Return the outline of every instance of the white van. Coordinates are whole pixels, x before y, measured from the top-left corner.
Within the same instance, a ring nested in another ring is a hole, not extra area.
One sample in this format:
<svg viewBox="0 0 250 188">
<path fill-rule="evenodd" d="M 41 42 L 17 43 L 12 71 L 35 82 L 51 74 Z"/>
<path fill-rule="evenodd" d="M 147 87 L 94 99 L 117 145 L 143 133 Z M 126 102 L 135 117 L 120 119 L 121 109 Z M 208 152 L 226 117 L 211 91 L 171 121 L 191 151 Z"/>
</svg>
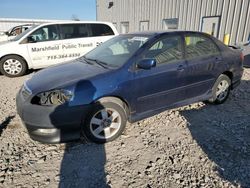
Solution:
<svg viewBox="0 0 250 188">
<path fill-rule="evenodd" d="M 28 69 L 38 69 L 53 65 L 80 57 L 100 44 L 118 34 L 116 29 L 112 23 L 104 22 L 87 22 L 75 21 L 73 22 L 67 22 L 47 23 L 39 25 L 34 25 L 10 41 L 4 43 L 0 43 L 0 69 L 1 73 L 9 77 L 16 77 L 25 74 Z"/>
</svg>

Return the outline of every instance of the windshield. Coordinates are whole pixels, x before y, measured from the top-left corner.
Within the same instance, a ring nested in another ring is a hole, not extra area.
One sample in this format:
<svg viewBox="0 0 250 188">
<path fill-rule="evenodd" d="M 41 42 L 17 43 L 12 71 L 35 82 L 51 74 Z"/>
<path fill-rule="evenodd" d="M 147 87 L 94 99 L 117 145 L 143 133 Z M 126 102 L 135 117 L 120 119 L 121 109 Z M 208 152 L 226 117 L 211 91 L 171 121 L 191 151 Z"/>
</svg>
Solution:
<svg viewBox="0 0 250 188">
<path fill-rule="evenodd" d="M 14 28 L 10 28 L 9 30 L 4 33 L 8 33 L 9 34 L 12 30 Z"/>
<path fill-rule="evenodd" d="M 18 41 L 20 39 L 29 32 L 35 28 L 39 26 L 37 25 L 33 25 L 33 26 L 29 28 L 19 35 L 18 35 L 14 38 L 10 41 Z"/>
<path fill-rule="evenodd" d="M 100 62 L 108 66 L 115 67 L 119 67 L 123 65 L 149 38 L 141 35 L 120 35 L 109 40 L 93 50 L 88 53 L 84 56 L 87 60 L 88 59 L 94 60 Z"/>
</svg>

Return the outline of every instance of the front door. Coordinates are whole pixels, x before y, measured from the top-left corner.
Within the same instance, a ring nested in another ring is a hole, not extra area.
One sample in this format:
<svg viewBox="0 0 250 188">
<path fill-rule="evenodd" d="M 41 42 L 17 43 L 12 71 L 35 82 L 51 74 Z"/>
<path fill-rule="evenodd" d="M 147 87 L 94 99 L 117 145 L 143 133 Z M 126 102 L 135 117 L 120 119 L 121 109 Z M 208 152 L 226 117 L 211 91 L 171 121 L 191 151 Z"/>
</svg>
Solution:
<svg viewBox="0 0 250 188">
<path fill-rule="evenodd" d="M 219 35 L 220 17 L 216 16 L 212 17 L 203 17 L 202 20 L 202 32 L 207 33 L 215 37 L 218 37 Z"/>
<path fill-rule="evenodd" d="M 28 36 L 26 40 L 27 42 L 26 46 L 31 60 L 32 60 L 33 66 L 36 68 L 41 68 L 58 63 L 63 61 L 62 53 L 62 47 L 59 33 L 56 25 L 48 25 L 43 27 L 39 28 Z"/>
<path fill-rule="evenodd" d="M 134 83 L 136 87 L 134 94 L 136 99 L 136 109 L 137 113 L 140 113 L 163 108 L 167 106 L 170 106 L 181 101 L 185 99 L 185 86 L 186 62 L 183 57 L 182 40 L 180 36 L 174 35 L 176 36 L 170 36 L 164 37 L 159 40 L 152 45 L 149 49 L 145 51 L 138 61 L 140 61 L 140 59 L 151 58 L 155 59 L 157 63 L 155 68 L 154 67 L 149 70 L 138 69 L 135 73 L 135 81 Z"/>
</svg>

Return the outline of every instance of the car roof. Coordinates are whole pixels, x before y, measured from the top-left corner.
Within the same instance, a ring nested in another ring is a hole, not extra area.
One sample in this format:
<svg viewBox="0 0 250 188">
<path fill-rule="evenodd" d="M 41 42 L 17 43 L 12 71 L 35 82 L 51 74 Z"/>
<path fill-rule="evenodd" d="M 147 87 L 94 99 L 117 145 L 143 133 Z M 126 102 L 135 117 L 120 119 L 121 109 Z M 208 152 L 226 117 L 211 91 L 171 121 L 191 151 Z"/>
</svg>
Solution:
<svg viewBox="0 0 250 188">
<path fill-rule="evenodd" d="M 181 33 L 185 34 L 189 33 L 200 34 L 206 34 L 206 33 L 195 31 L 178 30 L 166 30 L 162 31 L 149 31 L 133 32 L 127 34 L 138 35 L 152 36 L 165 34 L 170 33 Z"/>
<path fill-rule="evenodd" d="M 54 22 L 48 22 L 40 24 L 40 25 L 44 25 L 59 24 L 84 24 L 88 23 L 99 24 L 105 24 L 109 25 L 113 23 L 110 22 L 96 21 L 58 21 Z"/>
<path fill-rule="evenodd" d="M 14 27 L 23 26 L 31 26 L 35 24 L 21 24 L 23 25 L 18 25 Z"/>
</svg>

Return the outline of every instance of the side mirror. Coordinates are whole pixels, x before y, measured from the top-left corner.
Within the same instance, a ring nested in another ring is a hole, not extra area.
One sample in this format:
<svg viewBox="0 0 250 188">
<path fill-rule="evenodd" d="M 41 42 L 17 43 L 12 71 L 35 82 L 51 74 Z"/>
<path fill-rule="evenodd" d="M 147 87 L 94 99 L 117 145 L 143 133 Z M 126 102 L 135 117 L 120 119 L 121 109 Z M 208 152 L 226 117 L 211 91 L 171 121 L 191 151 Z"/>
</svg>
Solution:
<svg viewBox="0 0 250 188">
<path fill-rule="evenodd" d="M 148 70 L 151 69 L 151 68 L 156 66 L 156 60 L 154 59 L 149 59 L 151 58 L 147 59 L 143 59 L 140 61 L 139 62 L 137 65 L 137 68 L 142 69 Z"/>
<path fill-rule="evenodd" d="M 4 35 L 10 36 L 10 33 L 7 31 L 3 33 L 6 34 Z"/>
<path fill-rule="evenodd" d="M 28 36 L 27 38 L 27 42 L 30 43 L 35 43 L 36 42 L 33 37 L 34 36 Z"/>
</svg>

